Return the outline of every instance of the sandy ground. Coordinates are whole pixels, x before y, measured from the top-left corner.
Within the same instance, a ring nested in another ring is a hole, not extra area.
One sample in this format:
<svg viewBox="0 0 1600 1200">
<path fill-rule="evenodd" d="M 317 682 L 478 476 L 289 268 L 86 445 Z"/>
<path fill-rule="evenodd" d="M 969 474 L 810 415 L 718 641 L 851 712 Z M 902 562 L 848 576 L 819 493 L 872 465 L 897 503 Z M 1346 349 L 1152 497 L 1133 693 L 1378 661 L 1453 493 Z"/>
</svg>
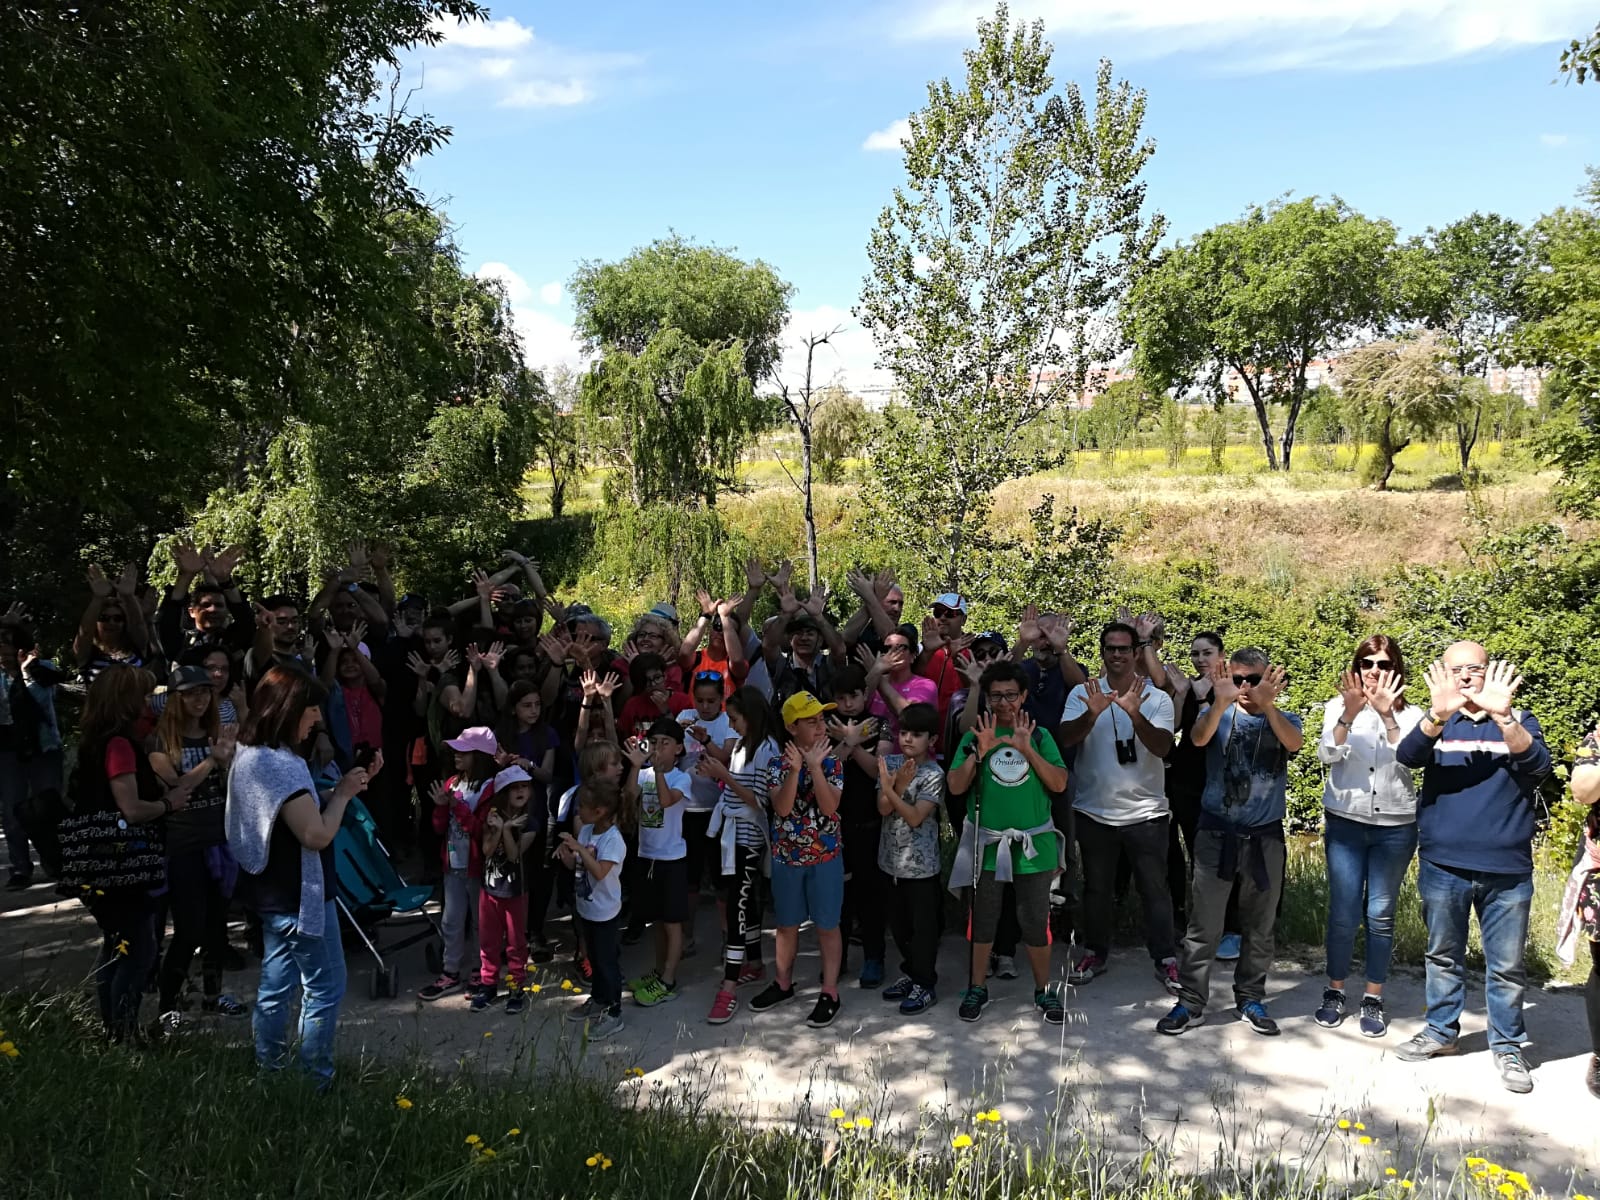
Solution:
<svg viewBox="0 0 1600 1200">
<path fill-rule="evenodd" d="M 1282 1024 L 1282 1037 L 1264 1039 L 1233 1018 L 1228 970 L 1220 970 L 1207 1025 L 1177 1038 L 1159 1037 L 1152 1025 L 1170 1004 L 1139 949 L 1119 951 L 1109 973 L 1074 993 L 1067 1026 L 1048 1027 L 1033 1013 L 1028 980 L 991 981 L 991 1004 L 978 1024 L 960 1023 L 955 1012 L 964 946 L 951 936 L 942 945 L 940 1004 L 913 1019 L 846 979 L 843 1011 L 827 1031 L 805 1029 L 818 971 L 814 943 L 803 933 L 797 1000 L 762 1015 L 742 1009 L 731 1023 L 715 1028 L 704 1021 L 719 972 L 715 911 L 708 903 L 698 914 L 699 953 L 684 964 L 681 999 L 648 1011 L 628 1004 L 625 1031 L 611 1042 L 587 1046 L 561 1014 L 576 1003 L 554 966 L 539 971 L 540 992 L 520 1019 L 497 1007 L 474 1015 L 459 995 L 426 1006 L 413 997 L 425 977 L 422 946 L 400 951 L 401 998 L 368 999 L 370 957 L 362 946 L 346 946 L 352 976 L 339 1039 L 342 1054 L 425 1059 L 445 1068 L 512 1070 L 567 1059 L 620 1079 L 633 1066 L 645 1074 L 620 1086 L 645 1094 L 657 1088 L 697 1096 L 759 1122 L 823 1118 L 832 1107 L 874 1115 L 880 1131 L 965 1123 L 976 1108 L 998 1105 L 1014 1132 L 1064 1137 L 1091 1125 L 1113 1146 L 1131 1151 L 1153 1140 L 1169 1144 L 1186 1166 L 1204 1170 L 1219 1152 L 1299 1161 L 1318 1152 L 1332 1119 L 1362 1121 L 1374 1145 L 1356 1146 L 1353 1133 L 1334 1133 L 1322 1162 L 1337 1174 L 1381 1175 L 1381 1163 L 1409 1173 L 1419 1152 L 1448 1173 L 1469 1153 L 1524 1170 L 1550 1192 L 1600 1190 L 1600 1105 L 1583 1086 L 1589 1047 L 1580 992 L 1531 989 L 1526 1003 L 1536 1090 L 1518 1097 L 1502 1089 L 1486 1047 L 1481 980 L 1472 982 L 1461 1057 L 1414 1065 L 1398 1061 L 1392 1050 L 1418 1027 L 1423 1002 L 1420 972 L 1403 972 L 1389 984 L 1389 1009 L 1396 1023 L 1386 1040 L 1364 1040 L 1352 1026 L 1327 1031 L 1311 1021 L 1323 981 L 1304 964 L 1282 962 L 1270 985 L 1270 1007 Z M 91 965 L 96 932 L 85 911 L 40 886 L 0 905 L 0 978 L 9 987 L 78 985 Z M 648 943 L 624 951 L 625 975 L 648 966 Z M 228 979 L 229 988 L 248 999 L 254 979 L 246 972 Z M 568 924 L 557 920 L 550 931 L 565 941 Z M 205 1018 L 242 1032 L 244 1022 Z"/>
</svg>

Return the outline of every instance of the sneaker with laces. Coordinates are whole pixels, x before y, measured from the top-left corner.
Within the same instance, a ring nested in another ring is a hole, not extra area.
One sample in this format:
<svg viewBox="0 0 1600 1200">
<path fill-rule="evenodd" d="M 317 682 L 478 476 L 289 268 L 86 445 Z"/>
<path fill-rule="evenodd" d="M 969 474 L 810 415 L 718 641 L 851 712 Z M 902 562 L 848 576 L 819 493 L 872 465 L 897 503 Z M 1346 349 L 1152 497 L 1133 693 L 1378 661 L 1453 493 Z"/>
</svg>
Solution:
<svg viewBox="0 0 1600 1200">
<path fill-rule="evenodd" d="M 970 986 L 963 991 L 958 1009 L 959 1019 L 969 1022 L 977 1021 L 989 999 L 987 988 L 982 986 Z"/>
<path fill-rule="evenodd" d="M 527 1003 L 525 992 L 521 989 L 515 989 L 510 993 L 505 1006 L 505 1012 L 509 1015 L 514 1016 L 519 1015 L 525 1011 Z"/>
<path fill-rule="evenodd" d="M 858 978 L 858 986 L 863 989 L 874 989 L 881 986 L 884 978 L 884 964 L 882 959 L 864 959 Z"/>
<path fill-rule="evenodd" d="M 782 1003 L 794 999 L 796 993 L 792 984 L 785 989 L 774 980 L 750 1002 L 750 1007 L 753 1012 L 762 1012 L 773 1008 Z"/>
<path fill-rule="evenodd" d="M 202 1011 L 233 1017 L 248 1015 L 249 1006 L 230 994 L 224 993 L 213 997 L 205 997 L 202 1001 Z"/>
<path fill-rule="evenodd" d="M 746 986 L 764 981 L 766 977 L 766 969 L 764 963 L 760 961 L 751 962 L 747 961 L 741 969 L 736 981 L 736 986 Z"/>
<path fill-rule="evenodd" d="M 487 1011 L 491 1006 L 496 998 L 495 989 L 491 986 L 481 986 L 472 992 L 469 1002 L 470 1011 L 477 1013 Z"/>
<path fill-rule="evenodd" d="M 738 1008 L 738 1001 L 734 992 L 725 986 L 715 994 L 707 1019 L 708 1024 L 718 1025 L 726 1023 L 731 1020 Z"/>
<path fill-rule="evenodd" d="M 1533 1089 L 1533 1082 L 1530 1071 L 1525 1059 L 1519 1051 L 1508 1051 L 1495 1053 L 1495 1062 L 1504 1086 L 1509 1091 L 1520 1094 L 1530 1093 Z"/>
<path fill-rule="evenodd" d="M 591 1042 L 609 1039 L 624 1029 L 624 1022 L 620 1014 L 612 1013 L 601 1008 L 598 1015 L 590 1020 L 586 1030 L 586 1037 Z"/>
<path fill-rule="evenodd" d="M 648 991 L 652 981 L 659 981 L 659 974 L 653 967 L 639 977 L 625 982 L 623 986 L 625 991 L 634 993 L 636 998 L 639 991 Z"/>
<path fill-rule="evenodd" d="M 567 1021 L 575 1023 L 586 1021 L 597 1016 L 606 1010 L 603 1006 L 591 996 L 585 998 L 581 1004 L 568 1011 L 564 1016 Z"/>
<path fill-rule="evenodd" d="M 669 984 L 657 975 L 653 975 L 637 982 L 633 988 L 634 1002 L 641 1007 L 651 1007 L 677 999 L 678 991 L 676 983 Z"/>
<path fill-rule="evenodd" d="M 1411 1062 L 1420 1062 L 1436 1057 L 1453 1055 L 1459 1052 L 1459 1044 L 1455 1041 L 1444 1043 L 1439 1042 L 1423 1030 L 1396 1048 L 1395 1052 L 1401 1060 Z"/>
<path fill-rule="evenodd" d="M 1019 977 L 1014 956 L 1008 955 L 996 955 L 993 973 L 998 979 L 1013 980 Z"/>
<path fill-rule="evenodd" d="M 462 985 L 460 976 L 456 974 L 442 973 L 436 980 L 420 989 L 417 994 L 420 999 L 426 1002 L 435 1001 L 460 989 Z"/>
<path fill-rule="evenodd" d="M 1034 1003 L 1046 1023 L 1060 1025 L 1065 1023 L 1065 1010 L 1059 994 L 1059 986 L 1053 983 L 1044 988 L 1036 990 L 1034 997 Z"/>
<path fill-rule="evenodd" d="M 905 999 L 910 993 L 914 985 L 912 980 L 906 976 L 902 976 L 884 989 L 881 994 L 885 1001 L 899 1002 Z"/>
<path fill-rule="evenodd" d="M 1157 979 L 1168 993 L 1177 996 L 1180 986 L 1177 958 L 1169 957 L 1156 964 L 1155 973 Z"/>
<path fill-rule="evenodd" d="M 159 1015 L 155 1025 L 158 1035 L 163 1036 L 175 1034 L 183 1027 L 184 1019 L 180 1011 L 172 1010 Z"/>
<path fill-rule="evenodd" d="M 1254 1032 L 1266 1036 L 1278 1036 L 1280 1032 L 1277 1022 L 1271 1018 L 1263 1002 L 1251 1000 L 1238 1007 L 1239 1018 L 1249 1023 Z"/>
<path fill-rule="evenodd" d="M 1341 1024 L 1347 1014 L 1347 999 L 1343 990 L 1329 987 L 1323 991 L 1321 1004 L 1314 1014 L 1314 1019 L 1319 1025 L 1330 1028 L 1335 1028 Z"/>
<path fill-rule="evenodd" d="M 1204 1023 L 1203 1011 L 1192 1010 L 1181 1002 L 1174 1005 L 1167 1015 L 1156 1022 L 1156 1031 L 1161 1034 L 1176 1036 L 1189 1029 L 1197 1027 Z"/>
<path fill-rule="evenodd" d="M 1362 1035 L 1371 1038 L 1383 1037 L 1387 1033 L 1388 1023 L 1381 996 L 1365 995 L 1360 1003 L 1358 1027 Z"/>
<path fill-rule="evenodd" d="M 935 990 L 913 983 L 910 989 L 900 1003 L 899 1008 L 900 1013 L 904 1015 L 915 1015 L 925 1011 L 938 1002 Z"/>
<path fill-rule="evenodd" d="M 811 1012 L 806 1019 L 806 1025 L 811 1028 L 825 1028 L 833 1023 L 841 1007 L 841 1001 L 837 995 L 824 992 L 819 995 Z"/>
<path fill-rule="evenodd" d="M 1075 986 L 1085 984 L 1097 976 L 1105 973 L 1108 965 L 1103 958 L 1091 952 L 1085 955 L 1069 968 L 1067 977 L 1069 982 Z"/>
</svg>

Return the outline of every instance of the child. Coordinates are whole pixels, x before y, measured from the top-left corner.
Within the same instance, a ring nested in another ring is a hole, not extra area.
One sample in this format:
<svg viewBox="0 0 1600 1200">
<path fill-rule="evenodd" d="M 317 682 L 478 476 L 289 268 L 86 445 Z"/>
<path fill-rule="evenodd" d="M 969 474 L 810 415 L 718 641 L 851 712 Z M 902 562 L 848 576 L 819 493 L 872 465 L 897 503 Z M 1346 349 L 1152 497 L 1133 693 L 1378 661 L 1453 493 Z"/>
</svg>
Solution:
<svg viewBox="0 0 1600 1200">
<path fill-rule="evenodd" d="M 567 789 L 552 808 L 550 818 L 552 858 L 561 833 L 577 830 L 577 798 L 583 782 L 595 782 L 618 789 L 620 795 L 628 763 L 620 747 L 614 742 L 596 740 L 588 743 L 577 753 L 576 774 L 580 782 Z M 592 981 L 592 965 L 583 950 L 581 922 L 574 922 L 573 970 L 575 976 L 586 982 Z M 616 818 L 619 829 L 630 825 L 630 811 L 625 805 Z"/>
<path fill-rule="evenodd" d="M 554 884 L 551 853 L 549 787 L 553 776 L 558 739 L 554 729 L 544 721 L 541 694 L 531 682 L 520 680 L 512 684 L 508 695 L 505 718 L 496 736 L 502 749 L 498 758 L 502 767 L 519 766 L 527 775 L 531 783 L 526 831 L 534 835 L 533 846 L 524 858 L 529 937 L 534 946 L 533 961 L 546 964 L 554 955 L 544 934 L 544 922 Z"/>
<path fill-rule="evenodd" d="M 431 1002 L 460 988 L 469 927 L 474 923 L 482 874 L 481 853 L 474 835 L 478 807 L 492 794 L 498 744 L 491 729 L 475 725 L 444 744 L 454 752 L 456 773 L 432 789 L 432 829 L 443 838 L 443 971 L 437 979 L 419 991 L 419 999 Z"/>
<path fill-rule="evenodd" d="M 528 901 L 524 885 L 524 858 L 539 836 L 528 828 L 534 784 L 523 767 L 513 765 L 495 775 L 492 798 L 479 807 L 483 817 L 478 827 L 482 860 L 482 885 L 478 908 L 481 971 L 478 986 L 471 1000 L 472 1012 L 485 1011 L 494 999 L 503 967 L 510 993 L 505 1011 L 513 1016 L 523 1011 L 526 1002 L 523 989 L 528 953 L 527 935 Z"/>
<path fill-rule="evenodd" d="M 772 709 L 758 688 L 746 687 L 736 692 L 726 706 L 731 728 L 738 736 L 726 765 L 709 753 L 699 759 L 699 775 L 722 786 L 720 806 L 713 815 L 709 834 L 718 837 L 726 923 L 722 984 L 715 996 L 707 1020 L 711 1025 L 729 1022 L 738 1007 L 734 989 L 739 985 L 758 982 L 765 977 L 761 948 L 761 907 L 765 861 L 768 857 L 768 788 L 770 776 L 781 757 L 773 732 Z"/>
<path fill-rule="evenodd" d="M 692 680 L 692 707 L 677 712 L 677 720 L 686 733 L 686 753 L 681 765 L 691 781 L 684 808 L 683 822 L 688 890 L 688 922 L 685 929 L 686 953 L 692 953 L 694 944 L 693 914 L 697 913 L 701 883 L 705 877 L 711 848 L 707 836 L 713 813 L 720 801 L 721 788 L 715 779 L 697 774 L 696 768 L 703 756 L 711 756 L 726 764 L 735 736 L 724 708 L 722 681 L 714 672 L 700 672 Z"/>
<path fill-rule="evenodd" d="M 809 917 L 816 929 L 823 965 L 822 990 L 806 1023 L 814 1029 L 829 1026 L 841 1007 L 837 986 L 842 950 L 839 921 L 844 885 L 838 814 L 841 797 L 842 767 L 831 753 L 822 715 L 835 705 L 821 703 L 808 692 L 798 692 L 785 701 L 781 714 L 791 739 L 769 783 L 772 811 L 772 885 L 776 924 L 776 980 L 750 1002 L 752 1011 L 762 1012 L 795 997 L 792 974 L 798 948 L 799 925 Z"/>
<path fill-rule="evenodd" d="M 857 982 L 864 989 L 880 988 L 884 980 L 885 934 L 889 898 L 887 881 L 877 862 L 882 822 L 878 800 L 878 760 L 875 755 L 883 723 L 868 714 L 869 697 L 865 672 L 858 664 L 847 664 L 837 671 L 834 678 L 835 719 L 829 718 L 828 729 L 835 753 L 843 765 L 840 814 L 845 874 L 845 891 L 840 923 L 842 946 L 848 946 L 853 930 L 861 942 L 863 961 Z"/>
<path fill-rule="evenodd" d="M 902 959 L 902 977 L 882 991 L 884 1000 L 899 1001 L 901 1014 L 919 1014 L 937 1002 L 935 966 L 939 934 L 940 886 L 939 807 L 944 785 L 943 772 L 933 758 L 934 736 L 939 726 L 938 710 L 930 703 L 908 704 L 900 713 L 899 754 L 880 758 L 878 809 L 883 818 L 876 865 L 888 879 L 890 918 L 895 943 Z"/>
<path fill-rule="evenodd" d="M 595 973 L 592 993 L 581 1005 L 566 1015 L 569 1021 L 588 1021 L 587 1036 L 591 1042 L 609 1038 L 622 1030 L 619 931 L 621 903 L 620 870 L 627 849 L 616 823 L 621 798 L 618 786 L 593 779 L 580 787 L 577 799 L 580 828 L 577 837 L 563 831 L 557 853 L 565 866 L 575 872 L 575 901 L 585 944 L 589 947 Z"/>
<path fill-rule="evenodd" d="M 688 915 L 688 881 L 683 816 L 692 781 L 677 765 L 683 753 L 683 730 L 677 721 L 662 717 L 650 729 L 648 766 L 638 764 L 640 894 L 634 902 L 655 926 L 656 957 L 654 971 L 629 983 L 636 1005 L 650 1007 L 677 998 L 676 972 L 683 952 L 683 927 Z"/>
</svg>

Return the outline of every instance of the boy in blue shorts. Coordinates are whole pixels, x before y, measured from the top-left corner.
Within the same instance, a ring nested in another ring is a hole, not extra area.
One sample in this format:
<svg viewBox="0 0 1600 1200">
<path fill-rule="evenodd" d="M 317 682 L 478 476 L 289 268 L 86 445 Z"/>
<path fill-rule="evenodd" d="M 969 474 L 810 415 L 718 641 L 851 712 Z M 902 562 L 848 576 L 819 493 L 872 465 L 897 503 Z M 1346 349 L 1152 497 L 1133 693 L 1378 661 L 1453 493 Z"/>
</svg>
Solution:
<svg viewBox="0 0 1600 1200">
<path fill-rule="evenodd" d="M 823 988 L 806 1023 L 814 1029 L 831 1025 L 841 1007 L 837 985 L 843 949 L 839 923 L 845 885 L 838 813 L 843 779 L 841 762 L 831 754 L 823 714 L 835 706 L 821 703 L 809 692 L 799 692 L 787 698 L 780 713 L 791 738 L 773 772 L 768 791 L 771 802 L 772 887 L 776 925 L 776 979 L 750 1003 L 753 1012 L 765 1011 L 795 997 L 792 975 L 798 948 L 799 927 L 808 917 L 815 925 L 823 967 Z"/>
</svg>

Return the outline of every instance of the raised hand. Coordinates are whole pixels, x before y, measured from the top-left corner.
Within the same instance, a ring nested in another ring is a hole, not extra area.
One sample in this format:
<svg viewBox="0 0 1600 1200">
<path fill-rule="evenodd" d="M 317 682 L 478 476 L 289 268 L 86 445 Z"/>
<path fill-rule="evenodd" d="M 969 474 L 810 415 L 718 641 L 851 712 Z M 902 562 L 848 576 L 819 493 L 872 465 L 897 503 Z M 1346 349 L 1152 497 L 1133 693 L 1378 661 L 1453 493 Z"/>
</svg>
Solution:
<svg viewBox="0 0 1600 1200">
<path fill-rule="evenodd" d="M 1469 700 L 1456 677 L 1440 658 L 1430 664 L 1424 677 L 1430 693 L 1430 712 L 1441 718 L 1447 718 L 1462 709 Z"/>
<path fill-rule="evenodd" d="M 1138 640 L 1150 640 L 1152 636 L 1161 633 L 1164 629 L 1164 618 L 1159 614 L 1153 611 L 1148 611 L 1139 615 L 1133 622 Z"/>
<path fill-rule="evenodd" d="M 28 612 L 20 601 L 14 601 L 6 607 L 4 614 L 0 618 L 0 624 L 15 625 L 28 623 L 29 617 Z"/>
<path fill-rule="evenodd" d="M 967 633 L 961 633 L 946 643 L 947 654 L 953 658 L 969 652 L 975 640 L 975 635 Z"/>
<path fill-rule="evenodd" d="M 982 714 L 974 728 L 975 740 L 979 756 L 984 757 L 996 749 L 1000 742 L 996 732 L 996 720 L 993 712 Z"/>
<path fill-rule="evenodd" d="M 695 598 L 700 608 L 701 614 L 704 618 L 709 618 L 715 615 L 716 602 L 706 589 L 700 588 L 695 591 Z"/>
<path fill-rule="evenodd" d="M 734 620 L 738 602 L 731 597 L 717 602 L 715 606 L 716 615 L 720 617 L 725 625 Z"/>
<path fill-rule="evenodd" d="M 441 671 L 448 672 L 458 667 L 461 662 L 461 657 L 454 648 L 446 651 L 438 664 Z"/>
<path fill-rule="evenodd" d="M 780 563 L 776 573 L 768 577 L 768 581 L 781 590 L 790 588 L 790 583 L 794 568 L 792 560 L 785 559 Z"/>
<path fill-rule="evenodd" d="M 581 675 L 579 680 L 585 700 L 591 699 L 599 695 L 600 681 L 596 672 L 591 668 L 585 670 Z"/>
<path fill-rule="evenodd" d="M 847 586 L 859 597 L 864 600 L 872 591 L 875 581 L 857 569 L 850 569 L 846 575 Z"/>
<path fill-rule="evenodd" d="M 215 553 L 204 555 L 204 567 L 219 585 L 231 580 L 244 553 L 242 545 L 230 545 Z"/>
<path fill-rule="evenodd" d="M 566 620 L 566 611 L 565 606 L 558 602 L 554 597 L 546 596 L 544 603 L 544 608 L 551 617 L 555 626 L 564 629 Z"/>
<path fill-rule="evenodd" d="M 204 558 L 191 541 L 175 541 L 172 548 L 174 561 L 180 575 L 197 576 L 205 569 L 206 563 Z"/>
<path fill-rule="evenodd" d="M 786 772 L 799 773 L 804 768 L 805 759 L 797 743 L 792 741 L 784 747 L 782 758 Z"/>
<path fill-rule="evenodd" d="M 983 667 L 969 651 L 959 656 L 956 661 L 958 670 L 962 673 L 971 688 L 978 688 L 981 684 Z"/>
<path fill-rule="evenodd" d="M 1002 740 L 1020 751 L 1026 752 L 1031 743 L 1036 726 L 1026 710 L 1019 708 L 1011 733 Z"/>
<path fill-rule="evenodd" d="M 636 769 L 649 765 L 650 757 L 649 751 L 640 738 L 629 738 L 624 744 L 623 751 L 626 758 Z"/>
<path fill-rule="evenodd" d="M 610 699 L 622 681 L 622 677 L 614 671 L 609 671 L 596 682 L 596 691 L 599 697 Z"/>
<path fill-rule="evenodd" d="M 501 553 L 501 561 L 522 566 L 527 565 L 528 561 L 527 557 L 520 552 L 513 549 L 504 549 Z"/>
<path fill-rule="evenodd" d="M 829 735 L 844 748 L 857 748 L 863 744 L 865 727 L 864 723 L 846 722 L 830 714 L 826 723 Z"/>
<path fill-rule="evenodd" d="M 1257 707 L 1264 708 L 1271 706 L 1282 692 L 1286 684 L 1286 669 L 1276 664 L 1269 664 L 1263 672 L 1262 682 L 1249 687 L 1250 698 Z"/>
<path fill-rule="evenodd" d="M 452 801 L 451 793 L 447 783 L 440 781 L 435 783 L 430 792 L 431 802 L 437 807 L 445 807 Z"/>
<path fill-rule="evenodd" d="M 1375 683 L 1364 688 L 1364 698 L 1380 716 L 1388 716 L 1394 709 L 1404 692 L 1405 685 L 1400 676 L 1392 670 L 1385 670 L 1380 673 Z M 1346 702 L 1348 714 L 1348 698 Z"/>
<path fill-rule="evenodd" d="M 786 616 L 792 616 L 800 612 L 800 603 L 789 586 L 785 585 L 776 589 L 780 612 Z"/>
<path fill-rule="evenodd" d="M 802 752 L 803 761 L 815 772 L 819 770 L 830 749 L 827 739 L 820 739 Z"/>
<path fill-rule="evenodd" d="M 921 638 L 924 648 L 931 651 L 943 646 L 945 640 L 941 632 L 936 618 L 930 615 L 923 618 L 921 626 Z"/>
<path fill-rule="evenodd" d="M 1522 682 L 1522 677 L 1510 663 L 1502 660 L 1496 660 L 1489 664 L 1482 683 L 1472 698 L 1479 708 L 1495 717 L 1509 716 L 1512 711 L 1512 701 Z"/>
<path fill-rule="evenodd" d="M 1037 644 L 1042 635 L 1038 605 L 1030 603 L 1022 611 L 1019 621 L 1017 639 L 1020 644 L 1031 647 Z"/>
<path fill-rule="evenodd" d="M 1367 705 L 1369 695 L 1359 674 L 1353 671 L 1347 671 L 1341 674 L 1339 688 L 1344 707 L 1344 719 L 1347 724 Z"/>
<path fill-rule="evenodd" d="M 1219 659 L 1211 665 L 1211 681 L 1213 696 L 1213 703 L 1228 706 L 1236 702 L 1240 694 L 1240 688 L 1233 682 L 1231 665 L 1225 660 Z"/>
<path fill-rule="evenodd" d="M 87 579 L 92 595 L 101 599 L 109 598 L 114 590 L 110 581 L 106 578 L 98 564 L 90 563 L 87 569 Z"/>
<path fill-rule="evenodd" d="M 1099 678 L 1089 678 L 1083 685 L 1085 693 L 1085 702 L 1088 712 L 1096 719 L 1110 707 L 1113 701 L 1113 696 L 1102 689 Z"/>
<path fill-rule="evenodd" d="M 494 585 L 489 575 L 481 569 L 474 569 L 472 580 L 475 593 L 483 600 L 490 600 L 494 589 Z"/>
<path fill-rule="evenodd" d="M 114 586 L 117 593 L 128 600 L 132 601 L 137 591 L 138 581 L 138 569 L 136 563 L 128 562 L 123 568 Z"/>
<path fill-rule="evenodd" d="M 354 575 L 353 582 L 369 578 L 371 574 L 371 561 L 365 538 L 355 538 L 348 543 L 347 548 L 349 567 Z"/>
<path fill-rule="evenodd" d="M 817 586 L 801 606 L 804 611 L 815 617 L 821 617 L 825 610 L 829 594 L 827 585 L 825 581 L 819 581 Z"/>
<path fill-rule="evenodd" d="M 868 674 L 881 673 L 878 658 L 873 652 L 870 647 L 864 644 L 858 644 L 855 652 L 857 660 Z"/>
<path fill-rule="evenodd" d="M 221 728 L 218 739 L 213 744 L 210 751 L 210 756 L 220 764 L 225 764 L 229 762 L 237 745 L 238 726 L 234 725 L 228 725 Z"/>
<path fill-rule="evenodd" d="M 371 547 L 369 554 L 369 560 L 372 570 L 377 573 L 386 572 L 390 565 L 391 551 L 388 545 L 383 543 L 377 543 Z"/>
<path fill-rule="evenodd" d="M 1144 690 L 1148 683 L 1148 677 L 1136 676 L 1125 691 L 1117 694 L 1114 699 L 1114 703 L 1125 712 L 1132 716 L 1139 714 Z"/>
<path fill-rule="evenodd" d="M 552 663 L 562 663 L 566 661 L 571 649 L 571 639 L 562 632 L 554 632 L 542 635 L 539 639 L 538 645 Z"/>
<path fill-rule="evenodd" d="M 406 661 L 407 668 L 420 678 L 425 679 L 431 670 L 430 666 L 420 653 L 413 651 L 408 654 Z"/>
<path fill-rule="evenodd" d="M 1071 636 L 1075 629 L 1075 621 L 1070 618 L 1056 616 L 1044 619 L 1040 622 L 1045 635 L 1052 648 L 1059 654 L 1067 654 Z"/>
<path fill-rule="evenodd" d="M 496 669 L 504 656 L 506 647 L 503 641 L 496 640 L 492 642 L 487 650 L 480 655 L 480 660 L 485 668 L 491 670 Z"/>
<path fill-rule="evenodd" d="M 369 627 L 366 622 L 358 620 L 353 623 L 350 633 L 345 637 L 345 646 L 356 650 L 365 641 Z"/>
<path fill-rule="evenodd" d="M 330 649 L 337 650 L 345 647 L 348 643 L 345 636 L 334 629 L 330 628 L 324 633 L 324 640 L 326 644 Z"/>
<path fill-rule="evenodd" d="M 276 629 L 276 619 L 274 613 L 258 602 L 252 602 L 252 608 L 255 615 L 255 620 L 257 628 L 271 631 Z"/>
<path fill-rule="evenodd" d="M 768 578 L 758 556 L 752 556 L 746 561 L 745 570 L 748 587 L 752 590 L 759 589 L 764 586 Z"/>
<path fill-rule="evenodd" d="M 1126 605 L 1120 605 L 1117 611 L 1115 619 L 1117 623 L 1125 624 L 1131 627 L 1135 626 L 1135 617 L 1130 608 Z"/>
</svg>

